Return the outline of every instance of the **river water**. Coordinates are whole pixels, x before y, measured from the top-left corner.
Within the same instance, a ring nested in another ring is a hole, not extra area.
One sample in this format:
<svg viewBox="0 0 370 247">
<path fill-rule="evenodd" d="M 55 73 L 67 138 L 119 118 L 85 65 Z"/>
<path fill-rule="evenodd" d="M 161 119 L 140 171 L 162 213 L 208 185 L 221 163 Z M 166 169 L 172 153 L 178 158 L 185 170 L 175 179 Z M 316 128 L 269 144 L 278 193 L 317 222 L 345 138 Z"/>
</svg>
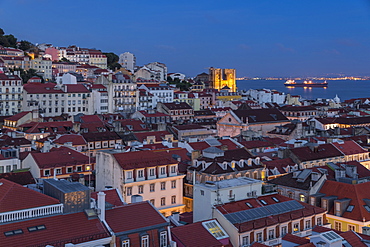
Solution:
<svg viewBox="0 0 370 247">
<path fill-rule="evenodd" d="M 238 90 L 259 89 L 274 89 L 281 92 L 288 93 L 292 95 L 299 95 L 306 99 L 311 99 L 324 98 L 333 99 L 337 94 L 341 101 L 348 99 L 355 98 L 363 98 L 370 97 L 370 81 L 366 80 L 332 80 L 328 81 L 328 88 L 309 88 L 305 89 L 301 87 L 292 88 L 288 88 L 284 86 L 285 80 L 238 80 L 237 83 Z M 313 81 L 316 82 L 323 82 L 321 81 Z"/>
</svg>

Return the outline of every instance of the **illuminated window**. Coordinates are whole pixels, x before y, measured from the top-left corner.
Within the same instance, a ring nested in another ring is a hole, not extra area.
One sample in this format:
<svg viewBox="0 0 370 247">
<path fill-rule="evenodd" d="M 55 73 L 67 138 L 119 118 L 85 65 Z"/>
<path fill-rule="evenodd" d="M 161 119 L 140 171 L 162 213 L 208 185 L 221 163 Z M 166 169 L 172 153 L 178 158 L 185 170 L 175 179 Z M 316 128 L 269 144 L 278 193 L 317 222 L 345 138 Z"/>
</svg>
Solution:
<svg viewBox="0 0 370 247">
<path fill-rule="evenodd" d="M 228 236 L 221 226 L 220 226 L 216 220 L 209 220 L 211 221 L 202 222 L 202 224 L 209 232 L 209 233 L 213 235 L 217 240 L 227 238 Z"/>
<path fill-rule="evenodd" d="M 299 223 L 294 223 L 293 228 L 293 232 L 299 232 L 300 231 L 299 227 Z"/>
</svg>

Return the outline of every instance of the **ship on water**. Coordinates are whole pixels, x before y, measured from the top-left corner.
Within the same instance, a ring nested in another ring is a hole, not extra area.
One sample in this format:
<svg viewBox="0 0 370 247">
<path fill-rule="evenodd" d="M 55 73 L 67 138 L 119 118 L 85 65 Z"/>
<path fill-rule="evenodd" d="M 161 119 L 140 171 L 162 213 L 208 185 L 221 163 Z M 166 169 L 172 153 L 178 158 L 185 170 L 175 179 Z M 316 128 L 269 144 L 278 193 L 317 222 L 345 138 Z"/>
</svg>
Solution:
<svg viewBox="0 0 370 247">
<path fill-rule="evenodd" d="M 283 84 L 287 87 L 320 87 L 327 87 L 328 85 L 328 83 L 326 81 L 322 82 L 314 82 L 310 80 L 306 80 L 302 82 L 297 82 L 294 80 L 288 80 Z"/>
</svg>

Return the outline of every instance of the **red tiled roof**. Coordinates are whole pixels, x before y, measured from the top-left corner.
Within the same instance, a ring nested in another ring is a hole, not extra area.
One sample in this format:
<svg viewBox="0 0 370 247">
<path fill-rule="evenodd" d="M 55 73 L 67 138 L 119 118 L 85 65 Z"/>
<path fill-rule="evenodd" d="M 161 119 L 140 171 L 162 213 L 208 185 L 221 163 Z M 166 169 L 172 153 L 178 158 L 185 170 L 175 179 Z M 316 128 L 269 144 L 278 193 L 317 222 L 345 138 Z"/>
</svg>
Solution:
<svg viewBox="0 0 370 247">
<path fill-rule="evenodd" d="M 343 141 L 345 142 L 341 144 L 337 142 L 333 142 L 332 144 L 340 151 L 346 155 L 350 155 L 364 153 L 368 153 L 368 151 L 363 148 L 354 141 L 352 140 L 348 140 L 350 141 Z"/>
<path fill-rule="evenodd" d="M 288 166 L 293 166 L 295 165 L 294 161 L 290 158 L 286 158 L 284 159 L 279 159 L 268 161 L 262 161 L 262 162 L 266 167 L 266 168 L 271 170 L 272 169 L 277 168 L 280 174 L 283 174 L 288 172 L 283 168 L 286 168 Z"/>
<path fill-rule="evenodd" d="M 370 212 L 367 211 L 364 206 L 366 204 L 363 199 L 370 199 L 368 191 L 370 191 L 370 182 L 368 182 L 357 184 L 350 184 L 327 180 L 323 185 L 319 192 L 324 194 L 327 196 L 336 196 L 340 199 L 346 198 L 351 199 L 349 204 L 354 206 L 352 212 L 345 211 L 341 217 L 358 221 L 362 222 L 370 220 Z M 333 214 L 334 207 L 332 207 L 328 214 Z"/>
<path fill-rule="evenodd" d="M 19 210 L 44 206 L 57 204 L 61 203 L 56 199 L 51 197 L 35 191 L 22 186 L 22 185 L 12 182 L 6 179 L 2 178 L 0 181 L 1 185 L 0 186 L 0 213 Z M 2 233 L 1 236 L 5 236 Z"/>
<path fill-rule="evenodd" d="M 27 172 L 16 172 L 4 173 L 0 173 L 0 179 L 6 179 L 15 183 L 22 185 L 34 184 L 36 183 L 35 180 L 32 175 L 29 171 L 25 171 Z"/>
<path fill-rule="evenodd" d="M 143 121 L 134 119 L 119 119 L 115 121 L 122 123 L 121 124 L 121 126 L 126 128 L 129 131 L 135 132 L 136 131 L 148 131 L 149 129 L 148 127 Z M 132 129 L 128 128 L 127 125 L 129 125 L 133 128 Z"/>
<path fill-rule="evenodd" d="M 88 220 L 84 212 L 79 213 L 69 214 L 47 217 L 45 217 L 8 224 L 2 225 L 2 232 L 20 229 L 22 229 L 23 233 L 18 235 L 7 237 L 2 233 L 0 235 L 0 242 L 2 246 L 23 246 L 27 245 L 38 246 L 45 246 L 49 245 L 56 246 L 65 246 L 65 244 L 70 243 L 76 244 L 109 237 L 110 235 L 102 222 L 98 219 L 92 219 Z M 26 228 L 40 225 L 45 225 L 46 229 L 30 232 Z"/>
<path fill-rule="evenodd" d="M 311 149 L 310 147 L 304 146 L 306 147 L 301 147 L 290 149 L 291 152 L 302 162 L 327 158 L 335 157 L 339 157 L 343 156 L 342 152 L 339 151 L 336 147 L 331 144 L 323 144 L 321 145 L 320 145 L 316 148 Z"/>
<path fill-rule="evenodd" d="M 157 152 L 150 150 L 146 150 L 148 151 L 141 151 L 122 153 L 113 154 L 113 155 L 118 163 L 121 167 L 122 169 L 126 170 L 139 168 L 152 167 L 163 165 L 173 164 L 177 163 L 170 159 L 170 158 L 163 155 Z"/>
<path fill-rule="evenodd" d="M 224 245 L 220 242 L 213 236 L 203 227 L 202 222 L 197 222 L 195 223 L 181 226 L 172 228 L 171 232 L 174 238 L 174 240 L 179 241 L 183 246 L 188 247 L 205 247 L 203 246 L 212 247 L 221 247 Z"/>
<path fill-rule="evenodd" d="M 106 196 L 105 197 L 105 201 L 113 205 L 114 206 L 123 206 L 124 204 L 121 199 L 121 198 L 118 193 L 117 189 L 112 189 L 110 190 L 106 190 L 102 191 L 104 192 Z M 97 200 L 97 193 L 99 192 L 92 192 L 90 197 L 96 200 Z"/>
<path fill-rule="evenodd" d="M 18 127 L 25 128 L 26 128 L 25 133 L 41 133 L 41 129 L 46 133 L 50 133 L 54 132 L 59 133 L 63 133 L 67 132 L 67 128 L 72 128 L 74 124 L 70 121 L 60 121 L 58 122 L 32 122 L 23 124 Z"/>
<path fill-rule="evenodd" d="M 12 116 L 5 118 L 5 120 L 13 121 L 17 121 L 29 113 L 33 113 L 30 111 L 23 111 L 25 112 L 21 112 Z"/>
<path fill-rule="evenodd" d="M 23 85 L 23 89 L 29 94 L 60 94 L 64 93 L 61 89 L 57 89 L 55 83 L 43 83 L 35 82 L 33 83 L 28 83 Z"/>
<path fill-rule="evenodd" d="M 368 245 L 361 241 L 361 237 L 354 232 L 352 231 L 348 231 L 340 234 L 339 235 L 345 239 L 351 246 L 362 247 L 367 247 Z"/>
<path fill-rule="evenodd" d="M 310 243 L 310 240 L 306 238 L 293 235 L 293 234 L 288 233 L 281 239 L 292 243 L 293 243 L 301 245 L 305 244 Z"/>
<path fill-rule="evenodd" d="M 66 92 L 69 93 L 87 93 L 91 92 L 83 85 L 81 84 L 67 84 L 65 85 L 66 89 Z"/>
<path fill-rule="evenodd" d="M 63 144 L 67 142 L 71 142 L 73 146 L 74 145 L 85 145 L 86 143 L 85 139 L 80 135 L 74 134 L 67 134 L 59 137 L 58 139 L 54 140 L 54 143 L 61 144 Z"/>
<path fill-rule="evenodd" d="M 131 230 L 142 229 L 146 227 L 162 225 L 166 226 L 169 224 L 159 212 L 149 203 L 146 201 L 144 202 L 134 203 L 114 208 L 105 212 L 106 221 L 111 228 L 115 233 L 125 232 Z"/>
<path fill-rule="evenodd" d="M 54 167 L 62 167 L 75 165 L 88 164 L 94 162 L 94 160 L 85 155 L 81 153 L 66 147 L 60 147 L 58 148 L 51 148 L 50 152 L 44 153 L 31 153 L 31 154 L 39 168 L 42 169 Z"/>
<path fill-rule="evenodd" d="M 140 132 L 134 133 L 134 135 L 139 142 L 143 142 L 147 137 L 151 136 L 155 136 L 155 141 L 157 142 L 161 142 L 163 138 L 164 140 L 165 135 L 169 135 L 171 134 L 167 131 L 154 131 L 150 132 Z"/>
<path fill-rule="evenodd" d="M 167 114 L 158 112 L 154 113 L 148 113 L 144 111 L 140 111 L 140 113 L 144 115 L 146 117 L 166 117 L 170 115 Z"/>
<path fill-rule="evenodd" d="M 94 115 L 84 115 L 80 117 L 83 123 L 87 123 L 96 122 L 100 123 L 104 122 L 98 117 L 100 116 Z"/>
</svg>

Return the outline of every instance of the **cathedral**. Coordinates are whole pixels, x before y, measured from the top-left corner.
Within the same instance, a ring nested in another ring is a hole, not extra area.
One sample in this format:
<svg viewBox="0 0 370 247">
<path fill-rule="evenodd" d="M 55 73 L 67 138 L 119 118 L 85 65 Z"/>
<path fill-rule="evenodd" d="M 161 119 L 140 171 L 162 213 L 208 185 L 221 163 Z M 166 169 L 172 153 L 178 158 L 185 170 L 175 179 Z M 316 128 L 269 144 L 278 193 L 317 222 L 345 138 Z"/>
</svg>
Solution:
<svg viewBox="0 0 370 247">
<path fill-rule="evenodd" d="M 231 92 L 235 92 L 237 91 L 236 84 L 236 73 L 235 69 L 223 69 L 210 67 L 209 71 L 210 87 L 216 89 L 220 91 L 223 90 Z"/>
</svg>

